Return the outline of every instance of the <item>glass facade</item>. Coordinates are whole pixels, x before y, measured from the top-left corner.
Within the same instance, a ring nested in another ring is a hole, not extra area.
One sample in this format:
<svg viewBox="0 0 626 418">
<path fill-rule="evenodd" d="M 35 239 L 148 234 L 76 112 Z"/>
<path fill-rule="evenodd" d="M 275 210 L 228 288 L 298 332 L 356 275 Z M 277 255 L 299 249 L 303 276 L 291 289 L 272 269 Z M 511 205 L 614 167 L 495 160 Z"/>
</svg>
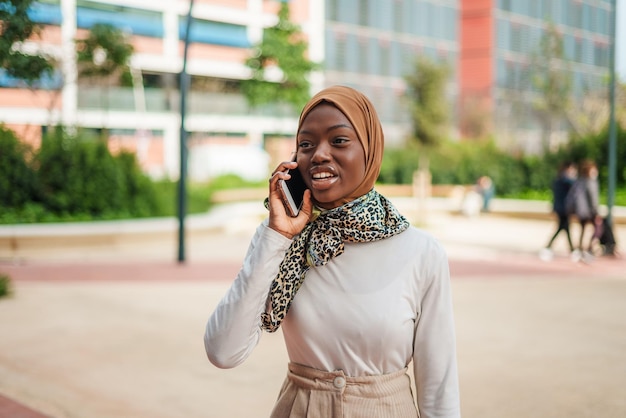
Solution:
<svg viewBox="0 0 626 418">
<path fill-rule="evenodd" d="M 526 109 L 532 109 L 531 101 L 538 92 L 531 81 L 534 63 L 550 57 L 541 56 L 541 43 L 552 26 L 562 38 L 563 46 L 562 58 L 553 60 L 551 65 L 568 76 L 571 81 L 572 93 L 577 97 L 606 88 L 610 61 L 610 33 L 612 9 L 611 0 L 531 0 L 527 1 L 497 0 L 494 12 L 494 82 L 496 121 L 502 121 L 503 112 L 512 107 L 505 104 L 515 91 L 518 97 L 525 97 Z M 540 129 L 538 123 L 527 116 L 520 125 L 525 129 Z M 506 128 L 510 129 L 511 122 L 505 122 Z M 562 121 L 561 126 L 567 130 L 567 124 Z"/>
<path fill-rule="evenodd" d="M 412 71 L 417 57 L 426 55 L 434 60 L 449 62 L 451 68 L 456 68 L 459 49 L 458 45 L 459 25 L 459 0 L 326 0 L 326 30 L 324 71 L 327 85 L 344 84 L 361 90 L 374 102 L 383 123 L 406 125 L 409 120 L 405 104 L 402 98 L 404 91 L 404 77 Z M 449 90 L 453 96 L 457 90 L 453 75 Z M 405 138 L 391 138 L 400 140 Z"/>
</svg>

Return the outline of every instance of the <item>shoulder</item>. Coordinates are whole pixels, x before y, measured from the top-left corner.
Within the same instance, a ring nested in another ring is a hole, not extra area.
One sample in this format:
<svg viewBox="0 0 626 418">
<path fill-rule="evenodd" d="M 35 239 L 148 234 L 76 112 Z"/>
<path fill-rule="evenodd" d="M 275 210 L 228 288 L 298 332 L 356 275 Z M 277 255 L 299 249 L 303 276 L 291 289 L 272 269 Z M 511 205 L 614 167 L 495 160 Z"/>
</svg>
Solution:
<svg viewBox="0 0 626 418">
<path fill-rule="evenodd" d="M 399 243 L 406 251 L 407 254 L 412 254 L 422 260 L 442 260 L 447 259 L 447 254 L 445 248 L 439 240 L 430 233 L 411 225 L 409 228 L 396 236 Z"/>
</svg>

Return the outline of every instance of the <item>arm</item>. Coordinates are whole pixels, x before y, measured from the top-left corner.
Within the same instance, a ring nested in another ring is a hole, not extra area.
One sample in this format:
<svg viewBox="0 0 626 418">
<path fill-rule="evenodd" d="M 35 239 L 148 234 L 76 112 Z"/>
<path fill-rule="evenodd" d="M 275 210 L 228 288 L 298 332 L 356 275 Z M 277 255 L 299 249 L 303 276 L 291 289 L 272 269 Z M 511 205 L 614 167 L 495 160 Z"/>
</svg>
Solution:
<svg viewBox="0 0 626 418">
<path fill-rule="evenodd" d="M 241 269 L 233 283 L 216 308 L 207 323 L 204 338 L 204 342 L 207 355 L 211 363 L 221 368 L 232 368 L 242 363 L 251 353 L 258 343 L 262 332 L 260 316 L 264 312 L 270 285 L 278 271 L 278 267 L 291 241 L 279 233 L 267 227 L 266 222 L 257 229 L 252 240 Z"/>
<path fill-rule="evenodd" d="M 292 218 L 287 213 L 282 201 L 282 193 L 277 181 L 291 177 L 286 170 L 297 168 L 297 162 L 283 162 L 277 167 L 269 181 L 269 218 L 258 229 L 251 243 L 239 274 L 209 319 L 206 327 L 204 339 L 206 353 L 211 363 L 221 368 L 232 368 L 242 363 L 251 353 L 258 343 L 261 335 L 261 314 L 265 312 L 267 298 L 272 280 L 277 276 L 279 266 L 294 236 L 301 232 L 311 216 L 312 210 L 311 190 L 305 191 L 302 209 L 297 217 Z"/>
<path fill-rule="evenodd" d="M 440 245 L 436 244 L 431 250 L 430 258 L 433 268 L 426 272 L 424 289 L 421 296 L 421 308 L 414 335 L 414 354 L 413 360 L 417 394 L 418 407 L 422 418 L 432 418 L 436 417 L 455 418 L 460 417 L 460 408 L 456 354 L 456 343 L 451 296 L 449 268 L 446 253 Z"/>
</svg>

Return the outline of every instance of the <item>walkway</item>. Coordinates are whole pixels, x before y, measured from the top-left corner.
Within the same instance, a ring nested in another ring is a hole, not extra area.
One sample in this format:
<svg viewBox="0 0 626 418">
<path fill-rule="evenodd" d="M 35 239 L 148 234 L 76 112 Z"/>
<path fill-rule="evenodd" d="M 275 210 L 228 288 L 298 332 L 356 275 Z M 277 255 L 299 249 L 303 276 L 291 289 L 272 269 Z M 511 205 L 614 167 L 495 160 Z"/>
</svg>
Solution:
<svg viewBox="0 0 626 418">
<path fill-rule="evenodd" d="M 238 214 L 237 219 L 221 218 L 219 227 L 189 233 L 187 262 L 181 266 L 175 262 L 176 236 L 164 234 L 157 239 L 120 239 L 108 244 L 62 246 L 34 249 L 21 257 L 0 262 L 0 269 L 14 278 L 14 297 L 0 300 L 0 417 L 173 418 L 267 417 L 285 374 L 286 355 L 280 334 L 266 334 L 252 356 L 244 364 L 232 370 L 218 370 L 207 362 L 202 345 L 204 322 L 236 273 L 260 214 Z M 427 217 L 423 227 L 440 239 L 449 252 L 457 330 L 463 414 L 464 418 L 589 417 L 626 417 L 626 400 L 622 394 L 626 383 L 626 259 L 597 258 L 592 264 L 571 263 L 560 240 L 555 248 L 556 258 L 551 262 L 541 262 L 536 254 L 552 232 L 553 222 L 488 215 L 472 219 L 433 211 Z M 626 242 L 626 226 L 617 227 L 618 242 Z"/>
</svg>

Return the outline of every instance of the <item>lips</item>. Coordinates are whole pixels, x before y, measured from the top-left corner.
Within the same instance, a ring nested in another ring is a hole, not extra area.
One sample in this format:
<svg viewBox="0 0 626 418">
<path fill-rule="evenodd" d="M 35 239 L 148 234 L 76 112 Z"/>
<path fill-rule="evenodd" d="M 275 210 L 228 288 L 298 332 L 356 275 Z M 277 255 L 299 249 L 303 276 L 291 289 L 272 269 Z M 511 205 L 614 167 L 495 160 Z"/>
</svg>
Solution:
<svg viewBox="0 0 626 418">
<path fill-rule="evenodd" d="M 323 168 L 319 167 L 311 170 L 311 176 L 312 188 L 318 190 L 325 190 L 332 186 L 336 182 L 338 178 L 333 169 L 328 167 Z"/>
</svg>

